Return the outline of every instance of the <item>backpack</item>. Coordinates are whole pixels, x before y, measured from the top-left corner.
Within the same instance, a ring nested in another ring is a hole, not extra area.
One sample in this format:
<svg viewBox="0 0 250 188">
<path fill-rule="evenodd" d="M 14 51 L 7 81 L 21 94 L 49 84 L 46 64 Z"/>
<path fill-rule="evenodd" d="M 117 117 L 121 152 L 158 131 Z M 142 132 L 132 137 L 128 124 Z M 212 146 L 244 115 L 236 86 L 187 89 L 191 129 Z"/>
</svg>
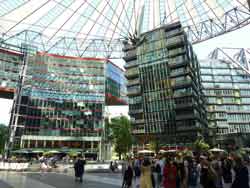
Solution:
<svg viewBox="0 0 250 188">
<path fill-rule="evenodd" d="M 155 168 L 155 172 L 159 174 L 161 173 L 161 167 L 158 163 Z"/>
<path fill-rule="evenodd" d="M 138 177 L 142 174 L 141 173 L 140 168 L 137 166 L 134 168 L 135 176 Z"/>
<path fill-rule="evenodd" d="M 222 175 L 225 183 L 232 183 L 232 174 L 231 169 L 229 165 L 230 164 L 225 164 L 225 166 L 223 166 L 222 171 Z"/>
<path fill-rule="evenodd" d="M 188 173 L 188 185 L 192 186 L 196 186 L 197 185 L 198 175 L 198 169 L 195 167 L 190 167 Z"/>
</svg>

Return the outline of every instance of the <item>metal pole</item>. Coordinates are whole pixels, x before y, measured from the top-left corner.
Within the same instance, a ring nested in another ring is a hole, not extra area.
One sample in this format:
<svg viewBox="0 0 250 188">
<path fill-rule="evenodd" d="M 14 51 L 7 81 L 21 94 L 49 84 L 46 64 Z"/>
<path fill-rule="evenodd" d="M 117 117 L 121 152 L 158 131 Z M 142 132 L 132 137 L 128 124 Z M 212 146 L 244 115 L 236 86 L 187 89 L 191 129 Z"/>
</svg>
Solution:
<svg viewBox="0 0 250 188">
<path fill-rule="evenodd" d="M 21 70 L 19 76 L 19 78 L 15 94 L 14 95 L 14 99 L 11 112 L 11 116 L 9 124 L 9 139 L 6 145 L 5 150 L 5 158 L 9 158 L 10 152 L 13 148 L 18 124 L 18 120 L 20 108 L 21 101 L 22 95 L 22 90 L 24 83 L 27 69 L 28 55 L 26 46 L 21 48 L 23 54 L 23 58 Z"/>
</svg>

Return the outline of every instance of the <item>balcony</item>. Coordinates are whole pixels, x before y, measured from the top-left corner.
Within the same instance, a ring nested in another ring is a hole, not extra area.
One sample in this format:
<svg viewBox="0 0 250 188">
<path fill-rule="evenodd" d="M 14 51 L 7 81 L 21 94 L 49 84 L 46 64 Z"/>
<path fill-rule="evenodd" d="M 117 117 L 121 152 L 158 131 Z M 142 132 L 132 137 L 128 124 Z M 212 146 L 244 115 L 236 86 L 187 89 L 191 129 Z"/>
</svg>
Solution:
<svg viewBox="0 0 250 188">
<path fill-rule="evenodd" d="M 127 92 L 127 95 L 130 96 L 136 96 L 140 95 L 141 91 L 141 88 L 139 87 L 135 88 L 129 88 Z"/>
<path fill-rule="evenodd" d="M 133 129 L 133 134 L 145 134 L 145 130 L 143 129 L 135 129 L 134 131 Z"/>
<path fill-rule="evenodd" d="M 187 51 L 183 48 L 178 48 L 176 49 L 171 50 L 168 52 L 168 56 L 169 58 L 174 57 L 179 55 L 187 53 L 185 52 Z"/>
<path fill-rule="evenodd" d="M 141 124 L 145 123 L 145 120 L 143 119 L 139 119 L 135 120 L 131 120 L 132 123 L 135 124 Z"/>
<path fill-rule="evenodd" d="M 134 60 L 126 62 L 126 64 L 124 66 L 125 69 L 128 69 L 133 67 L 138 66 L 137 60 Z"/>
<path fill-rule="evenodd" d="M 192 80 L 190 79 L 185 79 L 181 80 L 175 80 L 171 82 L 171 86 L 175 88 L 179 87 L 188 86 L 186 85 L 191 85 L 192 84 Z"/>
<path fill-rule="evenodd" d="M 168 64 L 170 68 L 173 68 L 182 66 L 187 63 L 188 60 L 186 56 L 184 55 L 180 56 L 177 56 L 173 58 L 169 58 Z"/>
<path fill-rule="evenodd" d="M 171 38 L 167 38 L 166 47 L 169 48 L 174 48 L 182 44 L 184 44 L 185 40 L 184 41 L 184 36 L 182 35 L 178 35 L 180 36 L 176 36 Z"/>
<path fill-rule="evenodd" d="M 123 50 L 125 52 L 136 48 L 136 46 L 129 43 L 124 44 L 124 47 L 122 48 L 122 52 Z"/>
<path fill-rule="evenodd" d="M 130 86 L 137 85 L 141 82 L 140 81 L 137 77 L 137 79 L 131 80 L 128 81 L 127 86 Z"/>
<path fill-rule="evenodd" d="M 195 126 L 177 126 L 176 129 L 176 131 L 181 131 L 179 132 L 186 131 L 192 131 L 199 130 L 199 128 Z"/>
<path fill-rule="evenodd" d="M 198 116 L 193 113 L 189 113 L 191 114 L 184 114 L 176 115 L 176 119 L 177 121 L 180 120 L 192 119 L 196 119 L 197 117 Z"/>
<path fill-rule="evenodd" d="M 137 109 L 133 110 L 129 110 L 129 114 L 134 114 L 143 113 L 143 109 Z"/>
<path fill-rule="evenodd" d="M 128 78 L 134 78 L 138 77 L 139 73 L 139 70 L 137 68 L 133 68 L 128 70 L 125 72 L 125 77 Z"/>
<path fill-rule="evenodd" d="M 136 59 L 137 55 L 136 57 L 136 50 L 130 50 L 132 51 L 128 51 L 126 52 L 124 57 L 123 58 L 126 62 L 131 60 Z"/>
<path fill-rule="evenodd" d="M 175 105 L 175 109 L 180 109 L 189 108 L 193 107 L 194 104 L 190 102 L 186 102 L 188 103 L 176 104 Z"/>
</svg>

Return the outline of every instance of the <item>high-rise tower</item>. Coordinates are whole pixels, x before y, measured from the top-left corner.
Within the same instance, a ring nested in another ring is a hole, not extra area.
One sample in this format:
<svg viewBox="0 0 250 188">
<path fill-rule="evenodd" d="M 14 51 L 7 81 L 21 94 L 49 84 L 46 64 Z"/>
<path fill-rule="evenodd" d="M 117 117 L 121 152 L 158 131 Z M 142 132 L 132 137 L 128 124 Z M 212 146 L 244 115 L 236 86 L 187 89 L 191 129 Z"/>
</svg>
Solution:
<svg viewBox="0 0 250 188">
<path fill-rule="evenodd" d="M 166 25 L 152 31 L 140 35 L 137 39 L 133 39 L 132 43 L 124 43 L 124 48 L 126 65 L 125 66 L 126 71 L 125 75 L 128 80 L 127 89 L 129 100 L 129 111 L 134 127 L 134 133 L 143 143 L 147 143 L 151 137 L 160 139 L 162 143 L 168 143 L 172 144 L 181 143 L 188 143 L 192 142 L 199 137 L 203 136 L 207 126 L 204 95 L 202 91 L 199 66 L 197 58 L 193 51 L 192 46 L 188 41 L 185 33 L 179 23 Z"/>
</svg>

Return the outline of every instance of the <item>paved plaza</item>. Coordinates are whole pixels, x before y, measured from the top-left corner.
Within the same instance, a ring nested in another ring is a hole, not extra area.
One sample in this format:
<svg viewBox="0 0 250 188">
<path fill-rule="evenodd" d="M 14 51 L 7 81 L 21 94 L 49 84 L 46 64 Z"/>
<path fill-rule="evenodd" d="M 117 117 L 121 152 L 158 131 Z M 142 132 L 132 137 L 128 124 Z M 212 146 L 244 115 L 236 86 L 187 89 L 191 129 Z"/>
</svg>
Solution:
<svg viewBox="0 0 250 188">
<path fill-rule="evenodd" d="M 121 187 L 121 175 L 119 174 L 99 173 L 91 174 L 85 173 L 83 183 L 75 182 L 72 172 L 66 174 L 58 173 L 45 173 L 13 172 L 0 172 L 0 188 L 80 188 L 84 187 L 89 188 L 116 188 Z"/>
</svg>

